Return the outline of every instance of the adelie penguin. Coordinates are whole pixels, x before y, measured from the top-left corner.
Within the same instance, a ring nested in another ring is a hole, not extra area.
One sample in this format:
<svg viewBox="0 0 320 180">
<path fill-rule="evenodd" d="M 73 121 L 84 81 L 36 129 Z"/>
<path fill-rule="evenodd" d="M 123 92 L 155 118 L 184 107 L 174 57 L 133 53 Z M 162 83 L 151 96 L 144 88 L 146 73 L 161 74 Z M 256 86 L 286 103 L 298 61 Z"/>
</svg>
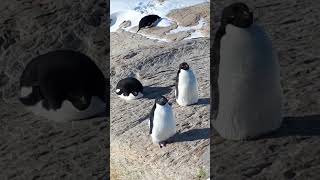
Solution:
<svg viewBox="0 0 320 180">
<path fill-rule="evenodd" d="M 148 27 L 152 27 L 157 25 L 161 20 L 161 19 L 162 18 L 157 15 L 146 15 L 148 16 L 144 16 L 139 22 L 139 24 L 137 32 L 142 28 Z"/>
<path fill-rule="evenodd" d="M 138 99 L 142 97 L 143 97 L 143 86 L 140 81 L 135 78 L 131 77 L 127 77 L 129 78 L 125 78 L 119 81 L 116 86 L 116 94 L 121 98 L 125 100 L 131 100 Z"/>
<path fill-rule="evenodd" d="M 87 56 L 81 53 L 69 50 L 57 50 L 41 55 L 33 59 L 29 62 L 24 70 L 20 79 L 20 100 L 25 106 L 28 109 L 37 115 L 42 116 L 48 119 L 59 121 L 84 119 L 106 112 L 105 90 L 106 82 L 105 77 L 94 62 Z"/>
<path fill-rule="evenodd" d="M 277 129 L 281 126 L 282 118 L 282 92 L 280 82 L 280 69 L 276 53 L 273 49 L 271 42 L 265 31 L 259 26 L 253 22 L 253 14 L 245 4 L 241 3 L 234 3 L 224 8 L 222 13 L 221 24 L 215 35 L 213 49 L 213 61 L 211 61 L 211 83 L 212 105 L 211 113 L 215 113 L 212 120 L 212 124 L 221 136 L 227 139 L 238 140 L 256 138 L 261 135 L 271 132 Z"/>
<path fill-rule="evenodd" d="M 176 132 L 176 122 L 174 113 L 171 106 L 168 102 L 168 100 L 163 96 L 159 96 L 155 101 L 154 105 L 151 110 L 149 120 L 150 118 L 149 125 L 149 134 L 151 135 L 153 143 L 155 144 L 159 144 L 161 148 L 167 144 L 169 138 L 173 136 Z"/>
<path fill-rule="evenodd" d="M 179 105 L 184 106 L 195 104 L 198 102 L 198 83 L 195 75 L 192 70 L 186 62 L 184 62 L 179 65 L 179 69 L 177 73 L 176 79 L 175 92 L 176 100 Z"/>
</svg>

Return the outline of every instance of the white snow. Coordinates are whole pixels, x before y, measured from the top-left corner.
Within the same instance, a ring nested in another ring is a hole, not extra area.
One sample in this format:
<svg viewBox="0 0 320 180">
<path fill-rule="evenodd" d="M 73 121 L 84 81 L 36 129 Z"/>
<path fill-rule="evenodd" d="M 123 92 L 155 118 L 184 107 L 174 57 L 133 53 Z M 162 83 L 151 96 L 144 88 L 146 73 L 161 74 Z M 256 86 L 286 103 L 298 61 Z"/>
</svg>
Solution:
<svg viewBox="0 0 320 180">
<path fill-rule="evenodd" d="M 165 0 L 164 2 L 160 2 L 157 0 L 110 0 L 110 13 L 111 23 L 110 32 L 116 32 L 122 22 L 127 21 L 131 21 L 131 25 L 123 29 L 129 32 L 132 27 L 138 26 L 140 19 L 145 16 L 150 14 L 154 14 L 159 15 L 163 19 L 156 25 L 159 27 L 166 27 L 171 25 L 172 21 L 166 16 L 171 10 L 175 9 L 179 9 L 200 4 L 205 2 L 209 2 L 209 0 Z M 191 29 L 195 29 L 196 30 L 202 27 L 203 23 L 199 21 L 199 25 L 191 27 L 180 27 L 180 26 L 171 33 L 183 31 Z M 195 37 L 203 36 L 200 32 L 195 32 L 192 34 L 192 38 L 197 38 Z M 149 39 L 155 39 L 151 37 L 147 36 Z"/>
<path fill-rule="evenodd" d="M 178 28 L 172 30 L 168 33 L 166 34 L 173 34 L 184 31 L 188 31 L 195 30 L 195 32 L 200 29 L 206 24 L 203 18 L 201 18 L 198 23 L 198 25 L 187 27 L 182 26 L 178 26 Z"/>
</svg>

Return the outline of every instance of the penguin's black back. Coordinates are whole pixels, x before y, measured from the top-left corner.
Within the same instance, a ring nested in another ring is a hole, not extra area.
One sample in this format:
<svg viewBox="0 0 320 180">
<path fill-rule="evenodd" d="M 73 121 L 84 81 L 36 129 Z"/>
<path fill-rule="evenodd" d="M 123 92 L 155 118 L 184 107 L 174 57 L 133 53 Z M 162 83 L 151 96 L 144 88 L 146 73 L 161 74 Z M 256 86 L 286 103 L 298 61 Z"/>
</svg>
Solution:
<svg viewBox="0 0 320 180">
<path fill-rule="evenodd" d="M 129 93 L 136 92 L 143 92 L 143 86 L 140 81 L 135 78 L 131 77 L 127 77 L 129 78 L 125 78 L 119 81 L 116 86 L 116 89 L 120 89 L 121 91 L 118 93 L 120 94 L 124 93 L 129 95 Z"/>
<path fill-rule="evenodd" d="M 146 15 L 148 16 L 144 16 L 139 22 L 139 27 L 138 31 L 142 28 L 150 26 L 159 19 L 161 18 L 157 15 Z"/>
<path fill-rule="evenodd" d="M 20 87 L 33 87 L 33 91 L 29 96 L 20 98 L 21 102 L 26 105 L 33 105 L 41 99 L 44 99 L 44 104 L 47 109 L 56 109 L 60 107 L 62 102 L 66 99 L 70 101 L 79 109 L 85 109 L 89 104 L 92 96 L 96 96 L 105 102 L 105 96 L 104 98 L 106 81 L 103 74 L 94 62 L 87 56 L 79 52 L 68 50 L 59 50 L 57 51 L 53 51 L 39 56 L 33 59 L 26 67 L 20 79 Z M 85 102 L 80 102 L 79 97 L 85 97 Z"/>
<path fill-rule="evenodd" d="M 178 97 L 178 89 L 179 79 L 179 75 L 181 70 L 179 67 L 179 69 L 176 76 L 176 81 L 175 85 L 176 95 L 176 100 Z"/>
</svg>

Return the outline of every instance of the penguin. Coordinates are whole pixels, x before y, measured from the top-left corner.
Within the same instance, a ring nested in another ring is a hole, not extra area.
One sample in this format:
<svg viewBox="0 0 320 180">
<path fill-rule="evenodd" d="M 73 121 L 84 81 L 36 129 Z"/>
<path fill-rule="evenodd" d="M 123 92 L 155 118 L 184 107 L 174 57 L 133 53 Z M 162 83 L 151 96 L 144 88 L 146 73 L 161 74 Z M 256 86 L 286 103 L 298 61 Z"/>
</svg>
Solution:
<svg viewBox="0 0 320 180">
<path fill-rule="evenodd" d="M 139 22 L 138 30 L 137 32 L 142 28 L 148 27 L 152 27 L 157 25 L 161 20 L 161 19 L 162 18 L 157 15 L 146 15 L 148 16 L 144 16 Z"/>
<path fill-rule="evenodd" d="M 159 144 L 160 148 L 165 147 L 168 140 L 171 137 L 176 133 L 176 122 L 174 113 L 171 106 L 168 102 L 168 100 L 163 96 L 159 96 L 161 97 L 156 98 L 154 105 L 151 110 L 150 114 L 149 123 L 149 133 L 151 136 L 152 140 L 154 144 Z"/>
<path fill-rule="evenodd" d="M 280 82 L 280 68 L 276 53 L 269 38 L 263 28 L 253 22 L 253 12 L 243 3 L 233 3 L 223 9 L 220 26 L 215 35 L 213 46 L 213 61 L 211 61 L 211 101 L 213 104 L 211 107 L 212 119 L 212 126 L 223 138 L 234 140 L 242 140 L 256 138 L 261 135 L 269 133 L 276 130 L 281 126 L 282 120 L 282 92 Z"/>
<path fill-rule="evenodd" d="M 186 106 L 190 105 L 195 104 L 198 102 L 198 84 L 195 75 L 192 70 L 186 62 L 184 62 L 179 65 L 179 69 L 176 76 L 175 91 L 175 95 L 177 103 L 182 106 Z"/>
<path fill-rule="evenodd" d="M 20 78 L 20 91 L 19 100 L 26 108 L 35 114 L 51 120 L 60 121 L 77 120 L 84 119 L 106 112 L 106 99 L 105 101 L 106 80 L 103 74 L 94 62 L 87 56 L 79 52 L 68 50 L 59 50 L 55 51 L 52 51 L 34 58 L 28 63 Z"/>
<path fill-rule="evenodd" d="M 140 81 L 135 78 L 131 77 L 127 77 L 129 78 L 125 78 L 119 81 L 116 86 L 116 94 L 121 98 L 125 100 L 131 100 L 138 99 L 142 97 L 143 97 L 143 86 Z"/>
</svg>

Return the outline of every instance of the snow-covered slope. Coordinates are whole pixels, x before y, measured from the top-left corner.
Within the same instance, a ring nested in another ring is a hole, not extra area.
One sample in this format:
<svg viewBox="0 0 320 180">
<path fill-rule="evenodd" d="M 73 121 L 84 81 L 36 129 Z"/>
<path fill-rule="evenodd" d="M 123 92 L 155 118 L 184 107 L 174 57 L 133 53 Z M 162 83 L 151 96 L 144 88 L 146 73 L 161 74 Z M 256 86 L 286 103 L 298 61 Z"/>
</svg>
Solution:
<svg viewBox="0 0 320 180">
<path fill-rule="evenodd" d="M 207 2 L 210 2 L 207 0 L 166 0 L 162 1 L 156 0 L 111 0 L 110 3 L 110 15 L 111 21 L 110 32 L 115 32 L 119 29 L 121 24 L 125 21 L 130 21 L 130 23 L 127 27 L 123 28 L 125 31 L 136 32 L 131 28 L 138 26 L 140 19 L 145 16 L 149 14 L 156 14 L 163 18 L 157 25 L 159 27 L 167 27 L 172 25 L 173 21 L 169 18 L 167 16 L 170 11 L 176 9 L 180 9 L 188 7 Z M 190 27 L 179 26 L 174 30 L 169 32 L 169 34 L 172 34 L 185 31 L 192 30 L 196 30 L 192 34 L 188 39 L 192 38 L 203 37 L 203 34 L 199 30 L 205 23 L 202 18 L 199 22 L 199 25 Z M 147 35 L 144 34 L 147 38 L 152 38 Z"/>
</svg>

